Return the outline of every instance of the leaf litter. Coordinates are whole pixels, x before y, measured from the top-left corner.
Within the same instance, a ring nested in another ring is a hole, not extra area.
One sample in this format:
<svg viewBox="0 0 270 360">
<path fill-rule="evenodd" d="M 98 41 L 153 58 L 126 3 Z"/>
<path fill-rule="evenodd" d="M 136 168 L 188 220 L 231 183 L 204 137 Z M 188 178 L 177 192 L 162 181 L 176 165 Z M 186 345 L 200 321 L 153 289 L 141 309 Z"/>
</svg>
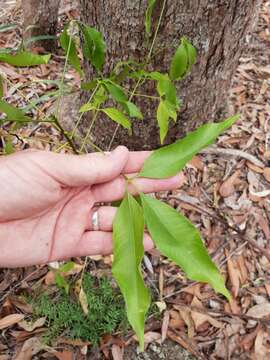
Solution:
<svg viewBox="0 0 270 360">
<path fill-rule="evenodd" d="M 132 331 L 125 334 L 104 334 L 99 351 L 106 360 L 111 356 L 115 359 L 148 359 L 159 359 L 169 340 L 177 343 L 196 359 L 270 359 L 270 353 L 270 249 L 270 108 L 269 104 L 270 92 L 269 50 L 270 40 L 270 1 L 263 0 L 261 7 L 258 22 L 250 36 L 233 81 L 230 93 L 229 113 L 241 113 L 241 119 L 219 138 L 218 143 L 195 156 L 184 170 L 185 182 L 181 189 L 156 195 L 189 218 L 201 232 L 211 256 L 219 267 L 233 296 L 230 304 L 221 296 L 214 293 L 209 286 L 187 280 L 184 274 L 172 263 L 161 257 L 156 249 L 147 254 L 147 265 L 144 269 L 146 281 L 156 295 L 156 302 L 163 305 L 158 308 L 159 317 L 150 316 L 146 325 L 145 340 L 147 346 L 146 355 L 136 353 Z M 47 266 L 22 269 L 5 269 L 0 272 L 0 290 L 1 294 L 0 325 L 3 331 L 0 340 L 0 359 L 9 358 L 12 353 L 15 359 L 31 359 L 38 354 L 38 358 L 85 359 L 92 354 L 91 345 L 80 340 L 62 339 L 61 349 L 46 348 L 41 344 L 44 322 L 43 318 L 32 321 L 31 307 L 18 296 L 22 291 L 33 293 L 36 286 L 41 283 L 49 289 L 54 288 L 51 271 Z M 36 68 L 19 70 L 0 63 L 0 71 L 9 79 L 9 83 L 4 83 L 4 94 L 13 105 L 26 106 L 27 102 L 46 95 L 39 105 L 39 112 L 34 106 L 28 110 L 36 117 L 51 110 L 55 99 L 53 92 L 57 90 L 57 81 L 60 77 L 63 64 L 56 56 L 48 65 L 42 65 Z M 15 149 L 33 148 L 53 151 L 63 141 L 49 123 L 19 128 L 18 136 L 12 140 Z M 90 269 L 93 275 L 99 276 L 110 275 L 111 263 L 101 257 L 90 261 L 93 265 Z M 20 9 L 11 0 L 9 5 L 1 10 L 9 23 L 21 22 Z M 16 47 L 19 43 L 18 33 L 12 29 L 0 38 L 0 47 Z M 60 20 L 71 18 L 76 12 L 72 4 L 65 1 L 60 12 Z M 67 79 L 73 89 L 79 90 L 79 80 L 74 71 L 68 70 Z M 6 134 L 9 129 L 0 129 L 0 137 Z M 168 355 L 165 359 L 178 359 L 175 355 Z M 83 265 L 78 258 L 76 262 L 79 269 Z M 52 82 L 47 84 L 44 80 L 49 78 Z M 85 305 L 82 295 L 80 304 Z M 85 313 L 92 310 L 84 308 Z"/>
</svg>

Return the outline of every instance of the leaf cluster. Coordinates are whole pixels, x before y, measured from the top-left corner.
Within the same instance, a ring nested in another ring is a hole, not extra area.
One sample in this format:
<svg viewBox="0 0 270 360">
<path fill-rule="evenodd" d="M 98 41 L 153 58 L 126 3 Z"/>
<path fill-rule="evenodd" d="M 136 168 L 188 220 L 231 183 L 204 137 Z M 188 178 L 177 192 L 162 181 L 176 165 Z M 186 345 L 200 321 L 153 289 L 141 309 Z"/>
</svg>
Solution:
<svg viewBox="0 0 270 360">
<path fill-rule="evenodd" d="M 123 330 L 127 329 L 128 325 L 124 308 L 124 303 L 121 294 L 112 288 L 108 279 L 104 277 L 98 281 L 85 272 L 83 280 L 83 285 L 89 306 L 90 310 L 88 316 L 85 316 L 77 299 L 67 294 L 64 289 L 58 291 L 57 293 L 51 294 L 44 292 L 35 298 L 31 299 L 34 311 L 34 317 L 46 317 L 46 323 L 48 330 L 44 335 L 46 342 L 51 343 L 63 332 L 65 332 L 65 336 L 74 339 L 80 339 L 90 341 L 93 345 L 97 345 L 102 335 L 106 334 L 110 334 L 118 330 Z"/>
</svg>

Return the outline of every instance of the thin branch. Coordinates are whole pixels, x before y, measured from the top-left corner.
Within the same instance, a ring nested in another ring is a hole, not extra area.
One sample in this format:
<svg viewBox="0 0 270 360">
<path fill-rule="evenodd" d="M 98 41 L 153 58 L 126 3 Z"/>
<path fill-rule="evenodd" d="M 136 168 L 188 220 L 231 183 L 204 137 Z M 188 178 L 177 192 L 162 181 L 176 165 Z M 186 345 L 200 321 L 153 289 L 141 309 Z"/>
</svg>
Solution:
<svg viewBox="0 0 270 360">
<path fill-rule="evenodd" d="M 200 151 L 200 153 L 207 154 L 219 154 L 231 156 L 240 157 L 245 159 L 257 166 L 263 168 L 265 167 L 264 163 L 258 159 L 254 156 L 241 150 L 235 149 L 222 148 L 214 146 L 207 148 Z"/>
</svg>

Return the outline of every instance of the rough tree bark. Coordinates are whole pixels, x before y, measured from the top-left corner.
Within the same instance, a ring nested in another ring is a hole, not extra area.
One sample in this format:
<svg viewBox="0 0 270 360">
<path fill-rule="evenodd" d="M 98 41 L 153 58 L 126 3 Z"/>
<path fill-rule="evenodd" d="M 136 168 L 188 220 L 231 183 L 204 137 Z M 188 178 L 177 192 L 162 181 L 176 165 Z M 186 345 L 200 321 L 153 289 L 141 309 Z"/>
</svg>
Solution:
<svg viewBox="0 0 270 360">
<path fill-rule="evenodd" d="M 179 95 L 184 104 L 176 125 L 172 127 L 167 138 L 167 142 L 171 142 L 202 123 L 219 118 L 226 109 L 226 99 L 232 76 L 237 66 L 245 41 L 245 37 L 254 21 L 255 15 L 259 6 L 259 0 L 167 0 L 165 9 L 155 46 L 154 57 L 155 69 L 168 71 L 171 56 L 178 45 L 180 37 L 184 35 L 189 38 L 198 50 L 199 58 L 190 75 L 180 86 Z M 135 59 L 139 61 L 145 58 L 148 50 L 146 46 L 144 26 L 144 15 L 147 5 L 147 0 L 80 0 L 82 21 L 95 27 L 103 33 L 107 44 L 107 70 L 119 60 Z M 146 102 L 139 101 L 146 119 L 142 122 L 134 120 L 133 127 L 133 137 L 128 137 L 126 131 L 120 130 L 115 138 L 114 144 L 127 144 L 131 149 L 154 148 L 159 145 L 159 141 L 154 110 L 149 108 Z M 105 118 L 99 118 L 93 131 L 96 143 L 104 148 L 109 143 L 116 126 Z M 152 19 L 153 28 L 156 28 L 163 0 L 157 0 Z M 91 68 L 86 66 L 86 72 L 91 79 L 92 72 Z M 84 128 L 89 122 L 85 121 Z"/>
<path fill-rule="evenodd" d="M 22 5 L 24 20 L 24 39 L 29 39 L 29 38 L 41 35 L 56 35 L 58 15 L 60 0 L 22 0 Z M 54 50 L 56 46 L 56 40 L 52 39 L 43 40 L 37 43 L 47 50 L 50 51 Z M 35 41 L 34 46 L 38 45 Z"/>
</svg>

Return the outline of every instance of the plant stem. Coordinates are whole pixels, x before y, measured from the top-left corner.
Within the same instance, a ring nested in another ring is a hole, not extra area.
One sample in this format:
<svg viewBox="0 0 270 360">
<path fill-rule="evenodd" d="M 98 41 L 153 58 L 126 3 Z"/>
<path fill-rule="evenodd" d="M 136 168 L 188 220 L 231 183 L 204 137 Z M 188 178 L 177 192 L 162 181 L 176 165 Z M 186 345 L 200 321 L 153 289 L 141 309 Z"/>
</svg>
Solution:
<svg viewBox="0 0 270 360">
<path fill-rule="evenodd" d="M 77 129 L 82 118 L 84 114 L 85 113 L 81 113 L 73 129 L 72 130 L 71 135 L 71 139 L 73 138 Z M 86 104 L 90 103 L 92 100 L 94 96 L 98 90 L 98 89 L 100 85 L 99 82 L 94 89 Z"/>
<path fill-rule="evenodd" d="M 157 26 L 152 43 L 148 54 L 146 58 L 146 62 L 148 62 L 150 60 L 153 50 L 154 46 L 157 36 L 161 23 L 162 18 L 164 13 L 166 2 L 166 0 L 163 0 L 163 3 Z M 110 142 L 109 144 L 108 151 L 110 151 L 112 145 L 117 133 L 120 126 L 119 123 L 116 127 Z M 135 94 L 138 87 L 141 83 L 141 79 L 138 79 L 137 83 L 136 83 L 134 88 L 129 99 L 130 102 L 131 100 Z"/>
<path fill-rule="evenodd" d="M 151 57 L 154 46 L 157 36 L 161 23 L 162 18 L 164 13 L 166 2 L 166 0 L 164 0 L 163 3 L 161 11 L 158 22 L 156 30 L 154 36 L 149 52 L 147 56 L 147 61 L 149 61 Z"/>
<path fill-rule="evenodd" d="M 108 150 L 106 151 L 110 151 L 114 140 L 117 133 L 119 129 L 120 125 L 121 124 L 117 124 L 117 125 L 114 132 L 108 147 Z M 135 86 L 129 98 L 129 101 L 131 101 L 137 89 L 141 83 L 142 79 L 140 78 L 135 85 Z"/>
<path fill-rule="evenodd" d="M 56 111 L 55 112 L 55 116 L 56 118 L 60 118 L 60 109 L 62 100 L 63 90 L 64 80 L 67 69 L 69 53 L 70 53 L 71 43 L 72 38 L 73 37 L 69 36 L 69 40 L 68 47 L 65 59 L 64 68 L 62 74 L 60 83 L 59 88 L 59 95 L 57 103 Z"/>
<path fill-rule="evenodd" d="M 71 138 L 69 137 L 68 133 L 62 126 L 56 116 L 53 116 L 54 122 L 54 123 L 58 128 L 60 131 L 60 132 L 65 138 L 75 154 L 79 154 L 79 153 Z"/>
<path fill-rule="evenodd" d="M 133 96 L 136 97 L 143 97 L 155 100 L 160 100 L 160 97 L 156 96 L 145 95 L 145 94 L 134 93 Z"/>
<path fill-rule="evenodd" d="M 97 109 L 94 115 L 91 125 L 90 125 L 86 135 L 83 140 L 82 144 L 80 148 L 80 152 L 81 152 L 85 145 L 87 140 L 89 141 L 90 145 L 98 151 L 103 153 L 105 152 L 90 140 L 88 139 L 90 135 L 92 127 L 97 117 L 99 110 L 100 109 Z"/>
</svg>

